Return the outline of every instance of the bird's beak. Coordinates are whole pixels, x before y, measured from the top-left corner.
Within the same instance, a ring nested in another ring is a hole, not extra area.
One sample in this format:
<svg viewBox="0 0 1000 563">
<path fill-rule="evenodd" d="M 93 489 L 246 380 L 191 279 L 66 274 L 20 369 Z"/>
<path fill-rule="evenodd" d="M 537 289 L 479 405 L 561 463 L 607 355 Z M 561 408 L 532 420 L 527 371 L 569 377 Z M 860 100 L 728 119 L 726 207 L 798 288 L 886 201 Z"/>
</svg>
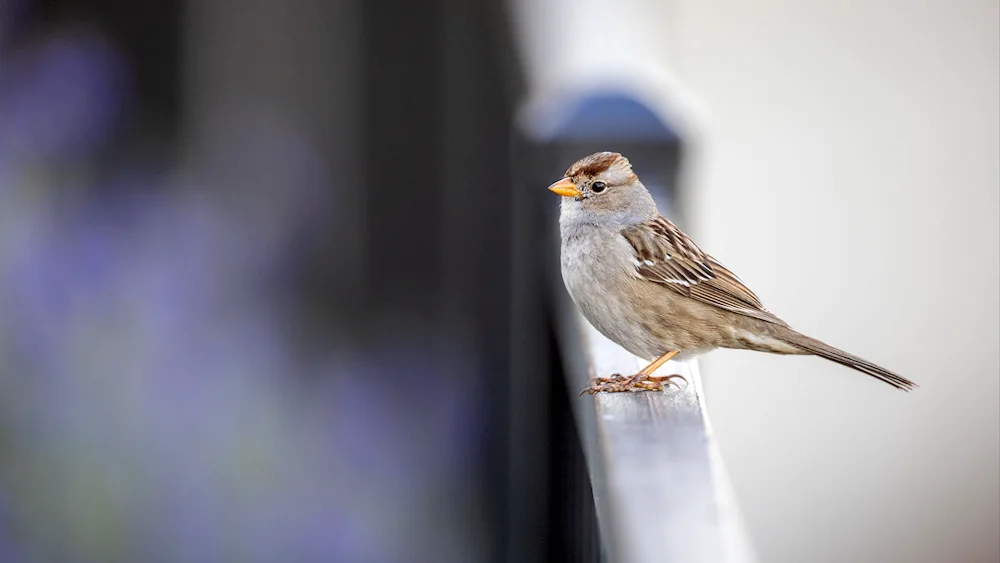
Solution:
<svg viewBox="0 0 1000 563">
<path fill-rule="evenodd" d="M 566 177 L 548 187 L 549 190 L 561 196 L 568 197 L 577 197 L 581 196 L 583 192 L 580 191 L 569 177 Z"/>
</svg>

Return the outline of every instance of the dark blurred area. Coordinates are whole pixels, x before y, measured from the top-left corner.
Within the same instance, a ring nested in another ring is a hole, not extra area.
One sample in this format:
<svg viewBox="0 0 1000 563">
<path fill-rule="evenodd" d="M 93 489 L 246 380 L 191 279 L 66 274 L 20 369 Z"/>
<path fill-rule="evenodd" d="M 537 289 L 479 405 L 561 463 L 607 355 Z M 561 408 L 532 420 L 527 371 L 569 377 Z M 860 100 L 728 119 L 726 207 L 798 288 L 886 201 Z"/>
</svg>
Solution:
<svg viewBox="0 0 1000 563">
<path fill-rule="evenodd" d="M 514 254 L 515 209 L 511 160 L 518 142 L 511 125 L 522 78 L 500 2 L 421 2 L 292 0 L 287 2 L 64 0 L 9 0 L 0 5 L 0 311 L 0 562 L 262 561 L 426 562 L 598 560 L 591 494 L 551 345 L 546 309 L 512 308 L 514 256 L 525 274 L 520 286 L 534 304 L 542 291 L 533 252 Z M 529 360 L 512 353 L 523 333 L 510 330 L 516 313 L 533 339 Z M 524 363 L 514 386 L 512 356 Z"/>
</svg>

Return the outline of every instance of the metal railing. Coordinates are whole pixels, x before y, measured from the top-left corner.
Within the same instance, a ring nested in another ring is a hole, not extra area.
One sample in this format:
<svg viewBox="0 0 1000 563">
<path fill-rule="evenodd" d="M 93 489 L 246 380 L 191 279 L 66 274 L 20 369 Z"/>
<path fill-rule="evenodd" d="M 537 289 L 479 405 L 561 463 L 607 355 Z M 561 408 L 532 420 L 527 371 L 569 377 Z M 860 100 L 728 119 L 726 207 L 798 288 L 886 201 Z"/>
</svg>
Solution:
<svg viewBox="0 0 1000 563">
<path fill-rule="evenodd" d="M 593 376 L 615 373 L 633 374 L 646 364 L 598 333 L 578 313 L 567 297 L 560 305 L 558 333 L 570 392 L 590 476 L 605 556 L 611 562 L 645 563 L 676 561 L 691 563 L 747 563 L 755 561 L 708 423 L 697 364 L 670 362 L 661 368 L 662 373 L 677 373 L 677 366 L 690 383 L 678 390 L 672 386 L 664 392 L 641 392 L 577 396 Z"/>
</svg>

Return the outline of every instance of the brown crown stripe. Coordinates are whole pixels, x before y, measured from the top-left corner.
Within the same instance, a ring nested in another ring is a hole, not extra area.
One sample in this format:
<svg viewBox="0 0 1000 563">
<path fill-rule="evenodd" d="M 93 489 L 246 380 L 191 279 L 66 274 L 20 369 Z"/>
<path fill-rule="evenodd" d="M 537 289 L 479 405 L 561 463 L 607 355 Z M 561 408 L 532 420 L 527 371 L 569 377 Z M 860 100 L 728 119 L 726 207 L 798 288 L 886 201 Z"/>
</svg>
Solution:
<svg viewBox="0 0 1000 563">
<path fill-rule="evenodd" d="M 565 175 L 568 177 L 574 177 L 580 175 L 584 175 L 593 176 L 605 171 L 618 160 L 622 158 L 622 154 L 611 152 L 599 152 L 588 156 L 576 162 L 568 168 Z"/>
</svg>

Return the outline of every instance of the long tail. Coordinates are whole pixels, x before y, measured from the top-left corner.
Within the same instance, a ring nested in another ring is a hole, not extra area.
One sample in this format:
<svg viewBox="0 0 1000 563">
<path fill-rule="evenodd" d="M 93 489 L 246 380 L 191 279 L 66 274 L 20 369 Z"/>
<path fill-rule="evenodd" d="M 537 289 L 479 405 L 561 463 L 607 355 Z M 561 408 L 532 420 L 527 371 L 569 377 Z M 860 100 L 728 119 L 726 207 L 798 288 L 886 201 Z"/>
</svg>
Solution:
<svg viewBox="0 0 1000 563">
<path fill-rule="evenodd" d="M 787 334 L 782 334 L 782 338 L 787 342 L 807 352 L 827 359 L 874 377 L 892 386 L 905 391 L 918 387 L 915 383 L 886 369 L 861 358 L 826 344 L 821 341 L 804 335 L 789 329 Z"/>
</svg>

